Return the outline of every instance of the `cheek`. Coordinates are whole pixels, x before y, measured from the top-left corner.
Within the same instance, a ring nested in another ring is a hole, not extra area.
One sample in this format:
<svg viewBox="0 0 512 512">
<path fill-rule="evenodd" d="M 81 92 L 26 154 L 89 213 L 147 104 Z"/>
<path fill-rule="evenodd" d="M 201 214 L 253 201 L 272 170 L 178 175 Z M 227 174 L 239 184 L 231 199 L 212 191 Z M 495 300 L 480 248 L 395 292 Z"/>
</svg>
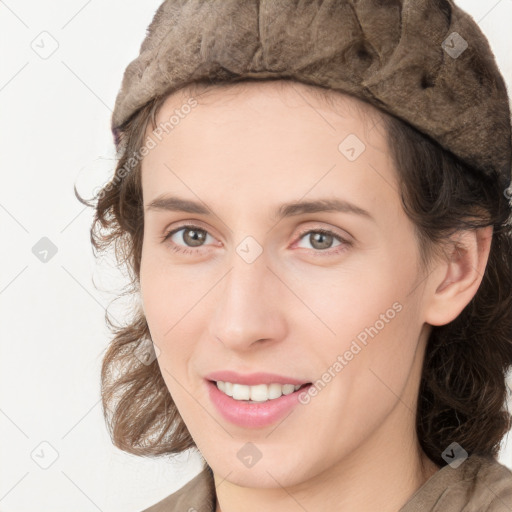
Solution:
<svg viewBox="0 0 512 512">
<path fill-rule="evenodd" d="M 332 327 L 336 334 L 328 338 L 322 356 L 323 363 L 326 369 L 339 362 L 334 369 L 340 377 L 336 386 L 342 395 L 349 389 L 356 408 L 358 400 L 364 400 L 372 403 L 393 401 L 397 398 L 388 389 L 401 390 L 405 384 L 413 364 L 421 326 L 418 293 L 409 293 L 418 275 L 413 252 L 406 261 L 396 257 L 396 251 L 375 253 L 374 261 L 367 260 L 361 268 L 351 273 L 330 295 L 330 302 L 326 301 L 324 311 L 328 311 Z"/>
<path fill-rule="evenodd" d="M 367 386 L 369 382 L 375 383 L 375 376 L 371 374 L 372 369 L 379 375 L 383 375 L 388 382 L 402 382 L 408 374 L 414 354 L 416 333 L 411 329 L 416 313 L 409 303 L 404 304 L 403 295 L 388 283 L 388 288 L 365 288 L 348 300 L 343 296 L 331 306 L 333 321 L 332 325 L 335 335 L 329 337 L 322 350 L 321 359 L 326 370 L 330 368 L 342 376 L 338 384 L 346 390 L 349 383 L 351 392 L 359 396 L 373 394 L 372 388 Z M 333 322 L 336 314 L 337 320 Z"/>
<path fill-rule="evenodd" d="M 416 278 L 416 270 L 413 259 L 406 261 L 397 258 L 393 251 L 379 251 L 360 261 L 348 273 L 341 275 L 336 284 L 332 287 L 321 305 L 321 309 L 330 320 L 334 332 L 333 345 L 337 344 L 336 338 L 343 339 L 343 348 L 349 349 L 352 340 L 358 339 L 364 346 L 365 340 L 369 347 L 371 340 L 382 340 L 381 343 L 392 344 L 417 311 L 411 308 L 414 295 L 409 293 Z M 405 322 L 406 317 L 412 317 Z"/>
<path fill-rule="evenodd" d="M 412 327 L 417 313 L 409 302 L 405 304 L 391 303 L 388 294 L 379 295 L 375 292 L 372 301 L 358 309 L 354 306 L 346 316 L 347 322 L 338 322 L 339 335 L 322 351 L 320 368 L 324 373 L 317 376 L 325 385 L 317 384 L 319 391 L 318 396 L 311 399 L 317 411 L 328 411 L 332 422 L 326 425 L 322 433 L 323 437 L 337 439 L 337 433 L 343 430 L 345 437 L 334 442 L 340 450 L 357 444 L 382 424 L 396 406 L 406 389 L 414 362 L 417 343 L 417 334 Z M 318 430 L 315 415 L 306 415 L 306 421 L 309 429 Z M 404 398 L 404 403 L 409 404 L 410 398 Z M 310 355 L 311 361 L 316 359 Z M 384 320 L 379 317 L 382 313 Z"/>
<path fill-rule="evenodd" d="M 192 295 L 190 283 L 185 279 L 184 274 L 179 268 L 175 268 L 172 272 L 169 266 L 155 250 L 147 249 L 143 246 L 140 270 L 140 286 L 141 296 L 147 321 L 154 341 L 161 343 L 172 336 L 174 328 L 186 314 L 190 308 L 189 299 Z"/>
<path fill-rule="evenodd" d="M 204 309 L 206 302 L 200 299 L 207 293 L 209 281 L 199 277 L 194 282 L 194 272 L 191 265 L 187 267 L 171 266 L 161 258 L 166 256 L 156 251 L 143 250 L 140 273 L 140 289 L 146 317 L 152 340 L 160 351 L 158 362 L 163 377 L 171 394 L 179 401 L 182 391 L 181 383 L 189 381 L 188 372 L 193 370 L 190 364 L 198 347 L 198 343 L 204 331 L 204 325 L 200 321 L 208 316 Z"/>
<path fill-rule="evenodd" d="M 190 308 L 183 293 L 178 292 L 180 283 L 164 279 L 156 266 L 141 266 L 141 292 L 143 300 L 146 319 L 152 340 L 158 349 L 156 349 L 158 356 L 157 360 L 162 376 L 171 395 L 178 408 L 187 400 L 187 393 L 183 396 L 183 386 L 188 380 L 187 372 L 193 349 L 193 345 L 190 341 L 195 333 L 185 331 L 189 326 L 186 321 L 187 312 Z"/>
</svg>

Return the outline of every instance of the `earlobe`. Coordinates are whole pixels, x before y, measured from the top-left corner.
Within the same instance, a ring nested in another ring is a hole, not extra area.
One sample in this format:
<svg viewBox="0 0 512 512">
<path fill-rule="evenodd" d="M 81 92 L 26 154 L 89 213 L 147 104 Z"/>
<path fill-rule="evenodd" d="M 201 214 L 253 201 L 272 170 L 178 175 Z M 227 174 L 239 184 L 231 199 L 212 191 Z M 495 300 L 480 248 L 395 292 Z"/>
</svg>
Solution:
<svg viewBox="0 0 512 512">
<path fill-rule="evenodd" d="M 445 325 L 454 320 L 469 303 L 477 292 L 483 278 L 490 251 L 493 229 L 492 225 L 474 230 L 460 231 L 452 237 L 452 242 L 449 250 L 446 254 L 446 260 L 439 264 L 438 271 L 433 272 L 431 286 L 432 293 L 425 311 L 425 322 L 435 326 Z"/>
</svg>

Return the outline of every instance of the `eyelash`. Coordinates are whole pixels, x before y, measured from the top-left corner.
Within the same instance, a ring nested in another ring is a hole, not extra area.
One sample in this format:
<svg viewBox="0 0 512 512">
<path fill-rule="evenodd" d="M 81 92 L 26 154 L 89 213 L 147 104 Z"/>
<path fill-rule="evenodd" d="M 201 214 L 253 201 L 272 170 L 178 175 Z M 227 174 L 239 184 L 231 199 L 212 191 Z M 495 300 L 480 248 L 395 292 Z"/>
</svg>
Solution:
<svg viewBox="0 0 512 512">
<path fill-rule="evenodd" d="M 323 250 L 311 250 L 319 256 L 328 255 L 336 255 L 345 251 L 353 245 L 353 243 L 341 237 L 335 233 L 329 230 L 319 228 L 317 229 L 311 229 L 305 230 L 299 234 L 298 241 L 308 234 L 313 233 L 320 233 L 326 235 L 331 235 L 342 244 L 333 250 L 329 249 Z M 166 242 L 174 234 L 184 229 L 190 229 L 202 231 L 208 234 L 208 231 L 198 226 L 186 224 L 167 232 L 163 237 L 162 243 Z M 175 244 L 173 241 L 170 247 L 174 252 L 185 254 L 193 254 L 199 252 L 201 248 L 184 248 Z"/>
</svg>

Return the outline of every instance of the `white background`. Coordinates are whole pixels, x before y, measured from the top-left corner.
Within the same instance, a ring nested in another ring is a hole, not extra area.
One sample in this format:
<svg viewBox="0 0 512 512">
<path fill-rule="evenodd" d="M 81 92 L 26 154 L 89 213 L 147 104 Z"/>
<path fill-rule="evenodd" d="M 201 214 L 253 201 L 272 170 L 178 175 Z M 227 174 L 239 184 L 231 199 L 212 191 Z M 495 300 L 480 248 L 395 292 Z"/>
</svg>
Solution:
<svg viewBox="0 0 512 512">
<path fill-rule="evenodd" d="M 104 426 L 99 399 L 99 369 L 110 335 L 104 323 L 104 310 L 125 282 L 108 261 L 95 262 L 88 237 L 93 212 L 79 203 L 73 194 L 73 184 L 87 197 L 95 187 L 106 182 L 114 167 L 114 153 L 110 129 L 110 117 L 125 67 L 136 55 L 160 0 L 129 2 L 125 0 L 74 0 L 45 2 L 0 0 L 0 159 L 3 185 L 0 189 L 0 221 L 2 241 L 0 281 L 0 327 L 2 346 L 0 427 L 1 431 L 0 512 L 139 511 L 179 488 L 200 470 L 200 459 L 193 451 L 173 461 L 136 458 L 113 447 Z M 512 0 L 461 0 L 457 4 L 473 15 L 489 39 L 509 88 L 512 88 L 511 32 Z M 30 46 L 43 30 L 49 32 L 59 46 L 53 55 L 43 60 Z M 45 264 L 35 257 L 31 248 L 43 237 L 48 237 L 58 249 L 54 257 Z M 512 440 L 501 450 L 500 461 L 512 469 Z M 40 442 L 48 442 L 58 453 L 57 461 L 44 470 L 33 459 L 49 463 L 53 450 Z M 115 318 L 124 319 L 121 304 L 109 308 Z"/>
</svg>

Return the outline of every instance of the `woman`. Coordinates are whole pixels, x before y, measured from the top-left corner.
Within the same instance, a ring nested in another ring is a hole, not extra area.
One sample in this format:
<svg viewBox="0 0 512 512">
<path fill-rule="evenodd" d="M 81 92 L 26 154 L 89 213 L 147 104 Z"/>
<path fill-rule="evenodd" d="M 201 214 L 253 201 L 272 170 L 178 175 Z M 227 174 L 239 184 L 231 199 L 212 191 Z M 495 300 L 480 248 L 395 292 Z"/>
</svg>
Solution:
<svg viewBox="0 0 512 512">
<path fill-rule="evenodd" d="M 183 488 L 145 511 L 193 510 L 215 512 L 293 510 L 419 511 L 512 510 L 512 472 L 495 460 L 502 440 L 512 424 L 506 407 L 506 374 L 512 364 L 512 240 L 510 219 L 511 131 L 507 91 L 487 42 L 474 20 L 449 1 L 357 2 L 337 0 L 319 2 L 209 1 L 165 1 L 157 11 L 137 59 L 127 67 L 112 119 L 119 160 L 114 177 L 99 193 L 91 235 L 96 249 L 115 243 L 118 258 L 127 265 L 140 303 L 129 326 L 118 327 L 102 365 L 103 410 L 115 445 L 140 456 L 165 455 L 196 447 L 204 459 L 204 470 Z"/>
</svg>

